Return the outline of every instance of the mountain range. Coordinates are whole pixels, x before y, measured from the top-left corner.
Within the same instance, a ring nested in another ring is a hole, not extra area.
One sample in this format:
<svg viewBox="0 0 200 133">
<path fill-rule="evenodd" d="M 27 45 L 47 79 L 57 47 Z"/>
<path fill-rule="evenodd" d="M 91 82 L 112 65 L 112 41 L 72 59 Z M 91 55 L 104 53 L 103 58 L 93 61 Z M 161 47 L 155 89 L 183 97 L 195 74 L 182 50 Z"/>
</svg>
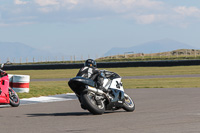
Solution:
<svg viewBox="0 0 200 133">
<path fill-rule="evenodd" d="M 53 55 L 51 53 L 47 51 L 41 50 L 34 48 L 22 43 L 16 42 L 0 42 L 1 55 L 0 58 L 1 63 L 3 63 L 7 61 L 13 62 L 13 60 L 16 60 L 16 62 L 20 62 L 19 61 L 21 57 L 21 61 L 24 62 L 28 59 L 31 60 L 29 59 L 33 60 L 33 58 L 40 57 L 45 57 L 49 55 Z"/>
<path fill-rule="evenodd" d="M 9 60 L 11 62 L 27 62 L 27 58 L 28 60 L 28 62 L 33 62 L 33 59 L 37 60 L 35 61 L 39 61 L 46 60 L 43 58 L 48 58 L 49 56 L 51 59 L 47 61 L 56 61 L 55 57 L 60 56 L 61 58 L 61 55 L 59 54 L 52 53 L 48 51 L 38 49 L 34 48 L 22 43 L 16 42 L 0 42 L 1 54 L 0 59 L 0 63 L 3 63 Z M 106 53 L 103 55 L 106 56 L 117 55 L 122 54 L 129 53 L 127 52 L 134 53 L 152 53 L 165 52 L 180 49 L 198 49 L 187 44 L 168 39 L 164 39 L 162 40 L 154 41 L 145 43 L 131 47 L 124 47 L 118 48 L 120 47 L 115 47 L 111 49 Z M 38 58 L 42 58 L 44 59 L 40 59 Z"/>
<path fill-rule="evenodd" d="M 143 53 L 147 54 L 150 53 L 154 53 L 165 52 L 180 49 L 196 49 L 196 48 L 187 44 L 176 41 L 169 39 L 164 39 L 160 40 L 148 42 L 138 45 L 131 47 L 115 47 L 111 49 L 103 55 L 105 56 L 103 57 L 107 56 L 118 55 L 128 53 Z"/>
</svg>

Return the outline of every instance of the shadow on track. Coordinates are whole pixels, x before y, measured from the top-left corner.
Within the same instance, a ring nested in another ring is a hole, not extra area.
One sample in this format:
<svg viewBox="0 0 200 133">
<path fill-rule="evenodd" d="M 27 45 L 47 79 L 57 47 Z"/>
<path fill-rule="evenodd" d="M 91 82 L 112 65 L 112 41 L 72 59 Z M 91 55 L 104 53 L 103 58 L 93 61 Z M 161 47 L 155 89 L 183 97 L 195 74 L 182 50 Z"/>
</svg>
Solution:
<svg viewBox="0 0 200 133">
<path fill-rule="evenodd" d="M 29 118 L 30 117 L 38 117 L 53 116 L 95 116 L 89 112 L 68 112 L 66 113 L 45 113 L 31 114 L 27 114 Z M 120 113 L 125 112 L 123 111 L 107 111 L 109 112 L 105 112 L 104 114 Z"/>
<path fill-rule="evenodd" d="M 91 113 L 87 112 L 70 112 L 66 113 L 45 113 L 31 114 L 27 114 L 29 118 L 30 117 L 42 117 L 45 116 L 43 117 L 48 116 L 82 116 L 93 115 Z"/>
</svg>

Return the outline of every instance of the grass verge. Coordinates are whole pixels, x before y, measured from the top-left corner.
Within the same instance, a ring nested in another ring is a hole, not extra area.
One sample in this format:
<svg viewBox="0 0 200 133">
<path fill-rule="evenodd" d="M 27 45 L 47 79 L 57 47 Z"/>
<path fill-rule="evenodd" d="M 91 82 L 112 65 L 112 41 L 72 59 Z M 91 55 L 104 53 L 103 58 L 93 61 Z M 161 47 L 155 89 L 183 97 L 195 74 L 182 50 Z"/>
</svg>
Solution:
<svg viewBox="0 0 200 133">
<path fill-rule="evenodd" d="M 199 78 L 193 77 L 195 78 L 160 78 L 156 79 L 158 78 L 150 79 L 125 79 L 123 80 L 123 84 L 124 88 L 130 89 L 135 88 L 200 88 L 200 85 Z"/>
<path fill-rule="evenodd" d="M 200 66 L 180 66 L 176 67 L 135 67 L 117 68 L 104 68 L 107 70 L 112 71 L 117 73 L 121 76 L 139 76 L 158 75 L 177 75 L 196 74 L 200 74 Z M 75 77 L 79 70 L 80 69 L 63 69 L 59 70 L 25 70 L 11 71 L 7 71 L 7 73 L 12 74 L 26 75 L 30 75 L 31 77 L 31 79 L 47 79 L 66 78 L 70 78 Z"/>
<path fill-rule="evenodd" d="M 44 96 L 60 94 L 68 93 L 72 93 L 72 92 L 67 83 L 67 81 L 46 81 L 44 82 L 31 82 L 30 85 L 30 92 L 28 93 L 18 93 L 19 97 L 22 98 L 26 98 L 35 97 Z"/>
</svg>

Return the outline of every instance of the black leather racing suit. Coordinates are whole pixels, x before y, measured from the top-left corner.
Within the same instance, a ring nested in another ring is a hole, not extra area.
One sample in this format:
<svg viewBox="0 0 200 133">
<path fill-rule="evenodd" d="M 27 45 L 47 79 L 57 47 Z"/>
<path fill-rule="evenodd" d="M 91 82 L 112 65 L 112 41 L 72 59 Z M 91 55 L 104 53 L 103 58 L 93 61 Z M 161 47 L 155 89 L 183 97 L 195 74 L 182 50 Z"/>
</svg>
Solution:
<svg viewBox="0 0 200 133">
<path fill-rule="evenodd" d="M 78 73 L 77 76 L 79 76 L 83 77 L 88 78 L 96 82 L 97 84 L 97 88 L 102 89 L 103 89 L 103 84 L 104 76 L 101 72 L 100 70 L 95 67 L 91 67 L 85 66 L 81 68 Z"/>
</svg>

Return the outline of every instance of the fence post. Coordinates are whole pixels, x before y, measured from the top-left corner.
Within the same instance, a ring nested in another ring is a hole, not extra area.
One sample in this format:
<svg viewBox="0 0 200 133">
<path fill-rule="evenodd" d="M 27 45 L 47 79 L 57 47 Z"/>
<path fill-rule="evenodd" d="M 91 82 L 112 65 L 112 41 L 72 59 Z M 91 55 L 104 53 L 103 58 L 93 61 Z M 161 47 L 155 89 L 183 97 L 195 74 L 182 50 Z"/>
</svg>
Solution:
<svg viewBox="0 0 200 133">
<path fill-rule="evenodd" d="M 177 50 L 176 56 L 177 54 L 177 58 L 178 58 L 179 52 Z"/>
<path fill-rule="evenodd" d="M 7 63 L 9 61 L 9 57 L 7 57 Z"/>
<path fill-rule="evenodd" d="M 76 56 L 74 54 L 74 63 L 76 60 Z"/>
<path fill-rule="evenodd" d="M 65 57 L 63 55 L 62 57 L 62 61 L 64 62 L 65 61 Z"/>
<path fill-rule="evenodd" d="M 196 48 L 195 50 L 195 59 L 196 57 Z"/>
<path fill-rule="evenodd" d="M 26 59 L 26 63 L 28 63 L 28 56 Z"/>
<path fill-rule="evenodd" d="M 187 49 L 186 51 L 186 59 L 187 57 Z"/>
<path fill-rule="evenodd" d="M 70 60 L 72 64 L 72 56 L 70 56 Z"/>
<path fill-rule="evenodd" d="M 81 55 L 81 61 L 83 61 L 83 55 Z"/>
<path fill-rule="evenodd" d="M 35 58 L 33 56 L 33 63 L 35 63 Z"/>
</svg>

